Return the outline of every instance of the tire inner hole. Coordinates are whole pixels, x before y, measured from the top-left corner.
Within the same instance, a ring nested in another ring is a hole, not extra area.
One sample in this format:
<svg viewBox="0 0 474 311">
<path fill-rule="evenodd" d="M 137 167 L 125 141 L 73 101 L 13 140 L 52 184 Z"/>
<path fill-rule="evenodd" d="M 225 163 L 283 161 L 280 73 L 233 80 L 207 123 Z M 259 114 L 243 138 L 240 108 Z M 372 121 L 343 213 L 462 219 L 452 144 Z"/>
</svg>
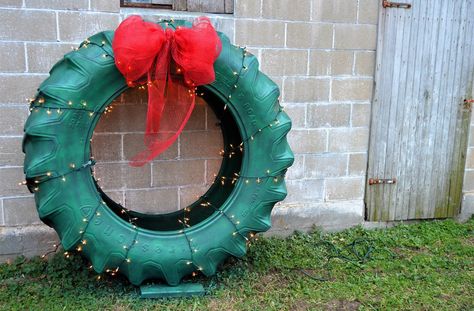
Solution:
<svg viewBox="0 0 474 311">
<path fill-rule="evenodd" d="M 232 192 L 236 183 L 232 178 L 240 172 L 243 154 L 238 147 L 242 141 L 238 127 L 229 109 L 225 109 L 225 104 L 221 98 L 206 88 L 200 87 L 197 91 L 196 104 L 192 116 L 180 137 L 170 148 L 151 162 L 140 168 L 129 166 L 128 160 L 143 148 L 144 123 L 146 116 L 147 94 L 146 90 L 128 89 L 111 103 L 112 110 L 102 115 L 96 127 L 91 144 L 91 153 L 97 162 L 94 168 L 94 172 L 97 190 L 110 209 L 122 219 L 142 228 L 157 231 L 167 231 L 180 230 L 188 226 L 195 226 L 208 218 L 219 209 Z M 186 218 L 186 225 L 182 223 Z"/>
</svg>

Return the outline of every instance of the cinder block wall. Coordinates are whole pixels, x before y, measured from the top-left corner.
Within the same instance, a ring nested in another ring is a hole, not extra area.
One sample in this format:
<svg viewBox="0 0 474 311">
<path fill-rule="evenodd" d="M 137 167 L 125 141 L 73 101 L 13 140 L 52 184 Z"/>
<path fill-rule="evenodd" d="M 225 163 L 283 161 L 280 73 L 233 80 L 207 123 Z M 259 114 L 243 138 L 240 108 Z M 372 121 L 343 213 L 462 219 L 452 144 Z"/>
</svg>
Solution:
<svg viewBox="0 0 474 311">
<path fill-rule="evenodd" d="M 378 0 L 235 0 L 234 15 L 210 15 L 217 29 L 227 34 L 235 44 L 245 46 L 259 58 L 262 70 L 280 85 L 282 105 L 293 120 L 293 128 L 288 137 L 295 155 L 295 163 L 287 175 L 288 197 L 275 208 L 273 233 L 286 233 L 296 229 L 303 230 L 311 228 L 314 224 L 330 229 L 341 228 L 362 222 L 364 215 L 363 199 L 367 161 L 368 132 L 374 72 Z M 21 254 L 30 255 L 41 253 L 57 240 L 55 232 L 41 224 L 37 217 L 33 197 L 24 187 L 17 184 L 23 180 L 21 144 L 24 123 L 28 115 L 26 99 L 32 97 L 39 83 L 47 78 L 49 69 L 68 51 L 90 35 L 106 29 L 114 29 L 125 16 L 136 12 L 151 20 L 173 17 L 191 19 L 201 13 L 148 10 L 119 9 L 119 0 L 1 0 L 0 5 L 0 196 L 0 260 Z M 131 89 L 114 102 L 114 110 L 102 118 L 93 139 L 93 152 L 98 161 L 96 172 L 102 187 L 115 199 L 130 208 L 148 212 L 163 212 L 184 207 L 207 188 L 220 164 L 219 152 L 222 147 L 221 134 L 215 126 L 215 117 L 205 103 L 198 103 L 191 121 L 177 143 L 168 151 L 150 164 L 140 169 L 129 168 L 127 162 L 137 149 L 137 141 L 141 139 L 146 105 L 146 93 Z"/>
<path fill-rule="evenodd" d="M 471 218 L 474 213 L 474 114 L 471 114 L 470 128 L 468 144 L 466 155 L 466 160 L 464 177 L 463 186 L 463 197 L 460 215 L 458 218 L 463 221 Z M 471 99 L 474 99 L 474 80 L 472 83 L 470 90 Z"/>
</svg>

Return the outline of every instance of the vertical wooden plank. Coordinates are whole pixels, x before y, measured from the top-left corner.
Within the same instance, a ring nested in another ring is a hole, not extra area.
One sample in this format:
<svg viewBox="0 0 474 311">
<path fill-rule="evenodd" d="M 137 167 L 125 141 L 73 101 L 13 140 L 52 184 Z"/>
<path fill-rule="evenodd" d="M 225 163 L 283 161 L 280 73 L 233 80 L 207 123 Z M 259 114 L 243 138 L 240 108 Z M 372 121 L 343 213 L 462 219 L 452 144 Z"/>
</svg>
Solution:
<svg viewBox="0 0 474 311">
<path fill-rule="evenodd" d="M 436 123 L 437 119 L 437 111 L 439 99 L 434 97 L 434 89 L 433 85 L 435 65 L 438 48 L 438 28 L 439 24 L 436 20 L 436 17 L 439 13 L 439 1 L 434 1 L 430 3 L 425 19 L 428 26 L 424 34 L 427 44 L 427 48 L 425 52 L 426 58 L 424 65 L 424 72 L 422 76 L 420 93 L 417 95 L 420 99 L 420 103 L 423 107 L 423 116 L 421 124 L 419 147 L 419 161 L 418 190 L 418 194 L 415 214 L 417 218 L 426 218 L 433 208 L 430 204 L 430 199 L 429 195 L 432 184 L 431 176 L 433 163 L 439 154 L 433 151 L 433 144 L 435 133 L 439 130 Z"/>
<path fill-rule="evenodd" d="M 470 50 L 465 50 L 465 44 L 468 40 L 467 35 L 473 37 L 472 33 L 467 34 L 467 22 L 468 14 L 474 13 L 469 10 L 470 6 L 470 1 L 462 1 L 460 7 L 461 14 L 454 20 L 459 22 L 460 27 L 458 44 L 457 45 L 457 57 L 456 72 L 454 78 L 455 87 L 453 91 L 455 92 L 453 97 L 455 102 L 458 103 L 461 109 L 458 108 L 458 117 L 456 121 L 456 129 L 455 146 L 453 151 L 452 170 L 455 174 L 451 174 L 452 178 L 450 183 L 449 194 L 450 201 L 447 210 L 447 216 L 450 217 L 454 216 L 460 204 L 462 183 L 462 179 L 464 174 L 464 164 L 463 155 L 467 146 L 467 135 L 469 127 L 470 117 L 470 110 L 463 107 L 462 102 L 464 98 L 467 85 L 467 77 L 464 73 L 468 62 L 466 58 L 466 54 L 472 54 Z"/>
<path fill-rule="evenodd" d="M 406 92 L 410 74 L 413 68 L 409 66 L 410 61 L 413 57 L 414 49 L 407 49 L 406 46 L 413 46 L 414 42 L 416 27 L 413 20 L 414 10 L 408 10 L 404 16 L 403 29 L 403 36 L 400 72 L 398 79 L 400 86 L 397 91 L 397 109 L 399 112 L 395 121 L 397 125 L 396 132 L 396 136 L 394 139 L 394 159 L 391 164 L 394 175 L 397 179 L 398 183 L 393 189 L 393 196 L 390 203 L 391 211 L 389 219 L 398 220 L 406 206 L 401 203 L 404 196 L 408 195 L 408 191 L 404 191 L 404 184 L 406 179 L 405 172 L 402 168 L 406 158 L 406 140 L 408 127 L 403 126 L 409 112 L 409 105 L 406 104 Z"/>
<path fill-rule="evenodd" d="M 187 7 L 188 11 L 200 12 L 213 13 L 224 13 L 225 11 L 224 0 L 187 0 Z"/>
<path fill-rule="evenodd" d="M 234 0 L 224 0 L 225 13 L 230 14 L 232 14 L 234 11 Z"/>
<path fill-rule="evenodd" d="M 387 130 L 386 134 L 387 138 L 385 161 L 385 165 L 384 169 L 386 178 L 394 178 L 396 170 L 394 164 L 397 155 L 395 152 L 398 142 L 398 133 L 399 127 L 397 123 L 400 117 L 399 104 L 398 98 L 399 92 L 404 86 L 404 81 L 400 79 L 402 67 L 402 56 L 404 48 L 403 44 L 405 32 L 404 26 L 406 14 L 408 10 L 397 10 L 392 17 L 396 23 L 395 32 L 395 43 L 392 53 L 393 69 L 391 75 L 390 90 L 387 94 L 386 101 L 388 105 L 387 109 L 389 110 L 387 121 L 386 119 Z M 392 203 L 395 199 L 396 189 L 397 184 L 391 185 L 384 186 L 385 203 L 388 208 L 383 209 L 387 211 L 382 214 L 382 219 L 394 219 L 396 208 Z"/>
<path fill-rule="evenodd" d="M 407 219 L 409 207 L 409 202 L 411 187 L 410 171 L 406 169 L 411 162 L 412 156 L 408 147 L 412 138 L 414 113 L 416 105 L 412 97 L 414 84 L 416 57 L 419 53 L 419 45 L 418 47 L 419 35 L 420 17 L 422 13 L 422 9 L 418 2 L 414 2 L 410 20 L 411 24 L 410 39 L 408 45 L 409 54 L 407 59 L 408 69 L 406 73 L 403 97 L 401 97 L 402 105 L 404 111 L 403 118 L 399 123 L 401 135 L 401 140 L 399 152 L 399 157 L 397 173 L 397 205 L 395 218 L 393 220 Z"/>
<path fill-rule="evenodd" d="M 387 67 L 390 67 L 390 62 L 386 62 L 385 57 L 385 51 L 390 50 L 393 46 L 392 42 L 394 37 L 391 33 L 394 23 L 389 12 L 382 9 L 379 21 L 378 50 L 377 56 L 376 79 L 381 87 L 376 87 L 376 91 L 372 105 L 372 114 L 377 117 L 372 119 L 370 143 L 369 152 L 369 159 L 373 159 L 369 164 L 369 177 L 383 178 L 384 154 L 386 145 L 384 140 L 386 137 L 382 134 L 387 117 L 387 109 L 385 109 L 384 95 L 383 92 L 388 89 L 387 80 L 387 76 L 383 75 Z M 368 186 L 369 202 L 369 219 L 379 221 L 381 221 L 384 203 L 383 186 Z"/>
<path fill-rule="evenodd" d="M 417 141 L 419 137 L 420 128 L 419 124 L 423 110 L 417 95 L 419 92 L 423 68 L 424 50 L 425 46 L 424 35 L 426 23 L 425 18 L 428 5 L 425 1 L 416 1 L 416 6 L 418 7 L 417 28 L 417 33 L 416 50 L 414 62 L 414 69 L 411 89 L 411 93 L 409 95 L 409 101 L 411 105 L 409 116 L 409 132 L 407 133 L 409 136 L 406 153 L 407 159 L 406 167 L 404 168 L 406 171 L 406 182 L 409 189 L 407 196 L 406 211 L 404 211 L 404 218 L 408 218 L 413 209 L 416 204 L 416 198 L 417 184 L 420 180 L 417 178 L 419 168 L 417 159 L 418 155 L 415 151 L 417 147 Z"/>
<path fill-rule="evenodd" d="M 450 86 L 450 80 L 448 76 L 450 65 L 451 67 L 450 60 L 452 57 L 452 51 L 451 47 L 455 39 L 455 35 L 452 31 L 452 21 L 456 8 L 454 2 L 449 2 L 448 13 L 446 17 L 446 29 L 450 29 L 450 31 L 446 31 L 449 40 L 446 40 L 443 49 L 445 52 L 445 56 L 443 56 L 443 66 L 442 70 L 443 76 L 443 82 L 440 88 L 440 93 L 439 95 L 440 101 L 443 101 L 443 105 L 439 112 L 442 117 L 443 122 L 437 126 L 443 129 L 440 143 L 437 149 L 441 151 L 443 150 L 447 150 L 452 138 L 450 135 L 450 122 L 451 108 L 448 104 L 449 101 L 447 95 Z M 439 178 L 437 185 L 438 185 L 437 192 L 434 193 L 434 199 L 433 204 L 439 204 L 439 217 L 445 217 L 446 204 L 448 204 L 448 199 L 445 193 L 449 186 L 449 181 L 444 178 Z M 435 169 L 435 173 L 440 176 L 450 170 L 446 168 L 448 163 L 448 154 L 444 157 L 441 157 L 439 163 Z"/>
<path fill-rule="evenodd" d="M 443 99 L 442 87 L 445 82 L 445 76 L 442 74 L 446 57 L 448 51 L 446 50 L 447 42 L 449 42 L 451 33 L 445 30 L 449 27 L 449 2 L 445 1 L 440 9 L 437 17 L 438 31 L 437 31 L 440 37 L 438 41 L 436 57 L 435 70 L 432 98 L 437 102 L 436 109 L 436 119 L 435 126 L 437 130 L 434 131 L 434 143 L 432 153 L 437 155 L 432 163 L 430 186 L 428 190 L 429 197 L 428 204 L 436 210 L 440 206 L 444 206 L 447 202 L 445 197 L 439 197 L 439 192 L 444 192 L 443 187 L 444 182 L 443 178 L 437 178 L 440 174 L 441 162 L 446 158 L 439 154 L 442 149 L 440 146 L 442 139 L 445 126 L 444 127 L 446 104 Z"/>
<path fill-rule="evenodd" d="M 457 49 L 460 39 L 460 24 L 456 21 L 462 13 L 460 3 L 459 1 L 453 1 L 454 5 L 452 16 L 450 18 L 449 30 L 452 34 L 452 39 L 449 46 L 449 57 L 447 61 L 447 82 L 445 92 L 443 99 L 445 100 L 447 121 L 447 133 L 444 147 L 443 145 L 442 150 L 450 151 L 441 164 L 442 172 L 440 172 L 446 176 L 443 186 L 443 191 L 447 200 L 445 205 L 440 207 L 439 217 L 447 217 L 450 203 L 450 192 L 451 184 L 456 178 L 456 172 L 453 171 L 454 151 L 459 144 L 456 138 L 457 133 L 457 121 L 460 115 L 460 107 L 458 102 L 456 102 L 454 89 L 455 87 L 455 76 L 458 71 L 459 62 Z"/>
<path fill-rule="evenodd" d="M 411 186 L 409 212 L 409 219 L 420 219 L 422 211 L 420 198 L 423 185 L 425 181 L 420 176 L 423 172 L 423 164 L 425 160 L 423 150 L 420 145 L 423 143 L 423 133 L 425 129 L 427 102 L 424 95 L 424 79 L 427 74 L 427 61 L 429 56 L 428 52 L 430 43 L 426 34 L 431 26 L 427 19 L 431 8 L 431 4 L 423 0 L 423 7 L 420 22 L 421 22 L 419 43 L 420 47 L 419 57 L 417 60 L 414 82 L 415 82 L 413 97 L 416 104 L 415 122 L 413 123 L 414 137 L 411 141 L 410 147 L 411 159 L 411 166 L 408 170 L 410 171 L 410 178 Z"/>
<path fill-rule="evenodd" d="M 151 4 L 164 5 L 171 5 L 172 7 L 173 1 L 173 0 L 150 0 Z"/>
<path fill-rule="evenodd" d="M 180 11 L 186 11 L 187 9 L 187 0 L 173 0 L 173 10 Z"/>
</svg>

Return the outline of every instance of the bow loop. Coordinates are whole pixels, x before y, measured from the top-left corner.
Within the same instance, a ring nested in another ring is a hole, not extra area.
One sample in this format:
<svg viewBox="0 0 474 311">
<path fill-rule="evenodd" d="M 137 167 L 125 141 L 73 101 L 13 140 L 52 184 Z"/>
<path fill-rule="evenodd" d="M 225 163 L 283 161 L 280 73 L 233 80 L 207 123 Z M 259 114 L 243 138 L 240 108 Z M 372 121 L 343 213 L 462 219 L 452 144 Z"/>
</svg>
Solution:
<svg viewBox="0 0 474 311">
<path fill-rule="evenodd" d="M 114 52 L 116 66 L 126 79 L 127 83 L 132 82 L 138 82 L 147 72 L 151 70 L 154 61 L 158 53 L 161 49 L 166 40 L 165 36 L 162 29 L 159 25 L 143 21 L 139 16 L 131 16 L 122 22 L 116 30 L 112 45 Z"/>
<path fill-rule="evenodd" d="M 147 149 L 135 155 L 130 164 L 134 166 L 141 166 L 150 161 L 171 146 L 183 129 L 189 118 L 194 106 L 194 86 L 209 84 L 215 80 L 213 65 L 221 50 L 221 42 L 209 19 L 205 17 L 196 19 L 192 28 L 179 27 L 174 31 L 169 28 L 165 30 L 159 25 L 142 20 L 139 16 L 131 16 L 122 22 L 116 30 L 112 46 L 114 51 L 116 66 L 124 76 L 129 86 L 133 86 L 137 84 L 146 84 L 148 88 L 148 106 L 145 137 L 144 142 Z M 170 72 L 173 68 L 177 72 Z M 176 65 L 172 65 L 172 59 Z"/>
</svg>

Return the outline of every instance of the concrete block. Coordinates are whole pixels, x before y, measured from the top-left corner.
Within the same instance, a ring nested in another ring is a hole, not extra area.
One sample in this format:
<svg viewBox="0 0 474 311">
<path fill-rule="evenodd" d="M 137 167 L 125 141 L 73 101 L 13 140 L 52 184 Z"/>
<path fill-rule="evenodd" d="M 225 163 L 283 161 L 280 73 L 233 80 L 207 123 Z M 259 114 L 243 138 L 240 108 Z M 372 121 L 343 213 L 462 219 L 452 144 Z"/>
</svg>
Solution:
<svg viewBox="0 0 474 311">
<path fill-rule="evenodd" d="M 291 119 L 292 123 L 292 129 L 300 128 L 304 128 L 306 125 L 306 115 L 307 105 L 305 104 L 288 104 L 284 106 L 284 111 L 288 114 Z"/>
<path fill-rule="evenodd" d="M 3 201 L 4 213 L 5 225 L 9 226 L 28 225 L 35 224 L 39 224 L 42 222 L 39 218 L 34 199 L 31 195 L 30 197 L 13 198 L 5 199 Z"/>
<path fill-rule="evenodd" d="M 223 140 L 221 131 L 214 130 L 212 131 L 203 131 L 187 132 L 183 132 L 180 137 L 180 156 L 182 159 L 201 158 L 216 158 L 220 157 L 220 152 L 223 148 Z"/>
<path fill-rule="evenodd" d="M 458 221 L 462 221 L 463 222 L 469 220 L 474 214 L 474 193 L 463 193 L 463 197 L 461 205 L 461 209 L 460 214 L 456 217 Z"/>
<path fill-rule="evenodd" d="M 153 187 L 164 187 L 190 185 L 203 185 L 205 181 L 205 164 L 204 160 L 182 160 L 178 161 L 162 161 L 153 163 Z"/>
<path fill-rule="evenodd" d="M 338 22 L 355 23 L 357 19 L 357 0 L 313 0 L 312 17 L 312 21 L 334 22 Z"/>
<path fill-rule="evenodd" d="M 372 76 L 372 78 L 375 74 L 375 56 L 376 56 L 375 52 L 370 51 L 366 51 L 362 52 L 357 51 L 356 53 L 355 51 L 355 73 L 356 75 L 367 76 Z"/>
<path fill-rule="evenodd" d="M 332 51 L 331 54 L 331 75 L 333 76 L 344 75 L 351 75 L 352 73 L 353 57 L 354 59 L 353 52 L 351 51 Z"/>
<path fill-rule="evenodd" d="M 471 125 L 470 127 L 469 138 L 469 147 L 474 147 L 474 126 Z"/>
<path fill-rule="evenodd" d="M 34 97 L 36 93 L 38 87 L 43 80 L 46 79 L 47 75 L 33 75 L 23 74 L 1 75 L 0 73 L 0 94 L 3 94 L 0 98 L 0 103 L 7 103 L 24 104 L 25 110 L 26 112 L 27 104 L 27 99 Z"/>
<path fill-rule="evenodd" d="M 367 153 L 355 153 L 353 154 L 349 154 L 349 165 L 348 167 L 349 171 L 349 175 L 354 176 L 365 176 L 367 171 Z"/>
<path fill-rule="evenodd" d="M 326 193 L 325 198 L 327 201 L 336 200 L 350 200 L 363 199 L 365 183 L 365 179 L 361 177 L 354 177 L 356 178 L 348 177 L 341 177 L 337 178 L 329 178 L 325 180 L 326 186 Z"/>
<path fill-rule="evenodd" d="M 0 42 L 0 72 L 25 72 L 26 68 L 24 48 L 24 44 L 19 42 Z"/>
<path fill-rule="evenodd" d="M 0 31 L 0 40 L 25 41 L 56 41 L 57 37 L 56 28 L 56 16 L 54 12 L 50 11 L 22 10 L 12 10 L 7 9 L 3 10 L 0 10 L 0 19 L 2 22 L 2 31 Z"/>
<path fill-rule="evenodd" d="M 151 171 L 150 164 L 147 164 L 141 167 L 132 167 L 127 164 L 129 163 L 97 163 L 95 166 L 95 173 L 96 177 L 102 179 L 98 182 L 102 189 L 117 190 L 125 189 L 148 188 L 151 186 Z"/>
<path fill-rule="evenodd" d="M 222 157 L 218 159 L 207 159 L 205 160 L 206 164 L 206 179 L 205 181 L 206 185 L 210 185 L 215 179 L 220 169 L 222 161 Z"/>
<path fill-rule="evenodd" d="M 59 242 L 57 235 L 53 229 L 43 225 L 37 225 L 35 226 L 13 227 L 0 227 L 0 262 L 4 262 L 15 258 L 20 255 L 23 255 L 27 257 L 31 257 L 43 254 L 54 249 L 53 245 Z"/>
<path fill-rule="evenodd" d="M 23 6 L 23 0 L 4 0 L 0 2 L 0 7 L 5 8 L 6 8 L 12 7 L 19 8 Z"/>
<path fill-rule="evenodd" d="M 466 161 L 465 168 L 468 169 L 474 169 L 474 148 L 470 147 L 468 147 L 467 150 Z"/>
<path fill-rule="evenodd" d="M 146 150 L 146 147 L 144 143 L 144 133 L 132 133 L 128 134 L 123 134 L 123 154 L 126 161 L 130 160 L 140 152 Z M 153 160 L 154 161 L 174 159 L 178 159 L 178 139 L 165 151 Z"/>
<path fill-rule="evenodd" d="M 162 214 L 172 212 L 178 210 L 178 188 L 168 188 L 166 189 L 158 189 L 136 190 L 127 190 L 125 193 L 125 204 L 127 208 L 143 213 L 150 214 Z"/>
<path fill-rule="evenodd" d="M 262 12 L 262 0 L 236 0 L 234 4 L 234 16 L 236 17 L 251 18 L 260 17 Z"/>
<path fill-rule="evenodd" d="M 115 202 L 125 207 L 126 207 L 125 202 L 125 191 L 117 191 L 105 190 L 104 192 Z M 129 208 L 133 209 L 133 206 Z"/>
<path fill-rule="evenodd" d="M 205 130 L 206 128 L 206 105 L 207 105 L 204 100 L 200 97 L 196 96 L 195 105 L 195 106 L 189 119 L 185 126 L 184 131 L 197 130 Z"/>
<path fill-rule="evenodd" d="M 180 187 L 179 191 L 179 195 L 180 207 L 182 209 L 190 205 L 200 198 L 207 190 L 209 188 L 206 186 L 188 186 L 186 187 Z"/>
<path fill-rule="evenodd" d="M 232 44 L 236 43 L 235 42 L 234 34 L 235 26 L 235 19 L 231 18 L 212 18 L 211 16 L 211 21 L 217 31 L 221 32 L 228 36 L 229 39 Z"/>
<path fill-rule="evenodd" d="M 69 10 L 88 10 L 88 0 L 25 0 L 25 7 L 28 8 L 50 9 Z M 112 2 L 114 1 L 109 1 Z"/>
<path fill-rule="evenodd" d="M 72 12 L 58 12 L 59 34 L 60 41 L 76 42 L 74 41 L 82 41 L 99 32 L 107 30 L 115 30 L 119 23 L 119 15 L 111 14 L 94 13 Z"/>
<path fill-rule="evenodd" d="M 292 48 L 319 48 L 323 49 L 332 48 L 333 42 L 333 29 L 332 25 L 328 24 L 320 24 L 298 23 L 287 23 L 287 37 L 286 39 L 287 47 Z"/>
<path fill-rule="evenodd" d="M 353 200 L 351 201 L 325 202 L 313 202 L 294 204 L 279 204 L 272 210 L 272 227 L 267 235 L 287 236 L 291 234 L 295 231 L 299 231 L 308 232 L 316 228 L 326 231 L 337 231 L 352 227 L 363 223 L 364 219 L 364 204 L 362 200 Z"/>
<path fill-rule="evenodd" d="M 305 156 L 303 155 L 295 155 L 295 159 L 293 164 L 288 170 L 286 174 L 285 178 L 289 180 L 294 180 L 301 179 L 304 177 L 305 169 Z"/>
<path fill-rule="evenodd" d="M 329 79 L 323 79 L 308 77 L 309 78 L 293 77 L 289 77 L 284 79 L 284 89 L 283 93 L 285 102 L 294 102 L 301 103 L 306 102 L 329 101 Z"/>
<path fill-rule="evenodd" d="M 353 57 L 353 51 L 330 51 L 312 50 L 310 54 L 309 61 L 310 59 L 309 73 L 310 75 L 323 76 L 330 75 L 334 76 L 341 75 L 352 75 Z"/>
<path fill-rule="evenodd" d="M 27 187 L 23 185 L 19 185 L 25 178 L 22 167 L 8 167 L 6 168 L 0 168 L 0 196 L 30 195 L 30 193 L 27 188 Z"/>
<path fill-rule="evenodd" d="M 4 224 L 4 215 L 3 206 L 3 202 L 0 198 L 0 226 L 1 228 Z"/>
<path fill-rule="evenodd" d="M 296 21 L 308 21 L 310 18 L 310 6 L 311 8 L 310 0 L 263 0 L 262 13 L 263 18 L 278 19 Z"/>
<path fill-rule="evenodd" d="M 92 155 L 97 162 L 115 161 L 119 161 L 123 160 L 122 153 L 122 135 L 118 134 L 100 134 L 98 135 L 93 135 L 91 147 Z"/>
<path fill-rule="evenodd" d="M 308 127 L 314 128 L 327 127 L 345 127 L 349 126 L 350 119 L 351 107 L 349 104 L 330 104 L 328 105 L 309 105 L 308 108 L 308 122 L 307 120 Z"/>
<path fill-rule="evenodd" d="M 14 135 L 18 136 L 23 134 L 23 127 L 28 115 L 28 109 L 26 104 L 22 107 L 4 107 L 0 106 L 0 135 L 6 135 L 4 136 Z"/>
<path fill-rule="evenodd" d="M 347 161 L 347 154 L 324 154 L 322 155 L 306 155 L 305 160 L 305 178 L 318 178 L 320 179 L 330 177 L 340 177 L 346 175 Z"/>
<path fill-rule="evenodd" d="M 338 129 L 329 129 L 329 135 L 328 152 L 367 152 L 368 148 L 369 129 L 365 128 L 342 128 Z"/>
<path fill-rule="evenodd" d="M 95 129 L 96 132 L 139 132 L 144 133 L 145 130 L 147 107 L 146 103 L 127 104 L 118 103 L 114 104 L 112 112 L 102 115 Z"/>
<path fill-rule="evenodd" d="M 287 180 L 286 183 L 288 194 L 286 198 L 282 203 L 308 202 L 322 201 L 324 197 L 324 179 L 304 179 L 302 180 Z"/>
<path fill-rule="evenodd" d="M 372 99 L 373 84 L 373 79 L 338 79 L 332 81 L 332 100 L 337 101 L 350 101 L 352 100 L 369 101 Z"/>
<path fill-rule="evenodd" d="M 292 151 L 298 154 L 314 153 L 325 152 L 327 144 L 327 130 L 293 130 L 288 133 L 288 141 L 291 147 Z"/>
<path fill-rule="evenodd" d="M 119 13 L 120 11 L 120 1 L 100 0 L 90 0 L 91 8 L 91 10 L 95 11 L 108 12 Z"/>
<path fill-rule="evenodd" d="M 28 71 L 36 73 L 48 73 L 55 64 L 63 58 L 65 54 L 71 51 L 72 45 L 70 44 L 48 43 L 27 43 L 28 67 Z"/>
<path fill-rule="evenodd" d="M 19 166 L 23 164 L 24 157 L 22 151 L 22 137 L 15 136 L 13 137 L 0 137 L 0 167 L 5 166 Z"/>
<path fill-rule="evenodd" d="M 246 46 L 271 47 L 283 47 L 285 43 L 285 22 L 269 21 L 241 20 L 237 19 L 235 22 L 235 32 L 236 36 L 235 38 L 236 44 Z"/>
<path fill-rule="evenodd" d="M 375 25 L 342 24 L 335 24 L 334 46 L 336 49 L 371 50 L 375 50 L 376 46 L 376 38 L 377 34 Z"/>
<path fill-rule="evenodd" d="M 381 2 L 377 0 L 359 0 L 359 7 L 358 22 L 361 23 L 370 24 L 374 24 L 374 25 L 378 23 L 378 12 Z"/>
<path fill-rule="evenodd" d="M 353 104 L 352 106 L 351 125 L 354 127 L 368 127 L 370 126 L 371 108 L 370 104 Z"/>
<path fill-rule="evenodd" d="M 263 49 L 261 54 L 262 62 L 261 67 L 261 71 L 269 75 L 283 76 L 292 75 L 304 75 L 307 73 L 308 51 L 304 50 L 289 50 L 291 49 L 277 50 L 272 49 L 268 50 Z"/>
<path fill-rule="evenodd" d="M 465 170 L 464 174 L 463 191 L 464 192 L 474 192 L 474 170 L 468 170 Z"/>
</svg>

